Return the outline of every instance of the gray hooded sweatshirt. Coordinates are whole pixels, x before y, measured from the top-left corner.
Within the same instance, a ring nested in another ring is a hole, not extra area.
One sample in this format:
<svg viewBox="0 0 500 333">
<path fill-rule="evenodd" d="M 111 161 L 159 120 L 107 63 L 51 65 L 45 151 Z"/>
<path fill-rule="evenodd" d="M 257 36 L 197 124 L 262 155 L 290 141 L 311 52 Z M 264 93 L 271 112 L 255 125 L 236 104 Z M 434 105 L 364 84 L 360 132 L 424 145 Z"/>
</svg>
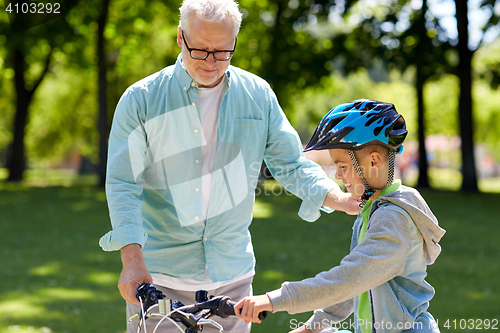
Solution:
<svg viewBox="0 0 500 333">
<path fill-rule="evenodd" d="M 273 305 L 273 312 L 286 311 L 291 314 L 317 310 L 305 325 L 315 333 L 333 325 L 361 333 L 361 325 L 368 325 L 372 332 L 380 333 L 393 332 L 440 332 L 433 317 L 427 312 L 429 301 L 434 296 L 434 289 L 425 281 L 427 265 L 433 264 L 442 249 L 438 243 L 445 232 L 438 224 L 437 220 L 423 198 L 415 189 L 401 185 L 398 190 L 379 197 L 372 204 L 365 238 L 358 245 L 358 235 L 363 222 L 360 213 L 354 224 L 351 245 L 351 252 L 341 261 L 340 265 L 302 281 L 283 283 L 281 288 L 268 293 Z M 357 296 L 368 290 L 371 307 L 372 317 L 372 324 L 364 323 L 356 318 L 350 322 L 341 322 L 357 309 Z"/>
</svg>

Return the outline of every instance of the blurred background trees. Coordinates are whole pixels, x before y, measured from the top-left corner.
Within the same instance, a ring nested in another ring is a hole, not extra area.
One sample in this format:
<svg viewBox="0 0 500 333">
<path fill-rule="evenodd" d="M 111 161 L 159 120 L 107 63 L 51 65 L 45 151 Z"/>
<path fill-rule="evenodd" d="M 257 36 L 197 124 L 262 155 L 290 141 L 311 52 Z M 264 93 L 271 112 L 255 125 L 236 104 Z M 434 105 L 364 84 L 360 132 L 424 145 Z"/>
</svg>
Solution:
<svg viewBox="0 0 500 333">
<path fill-rule="evenodd" d="M 430 187 L 428 164 L 439 165 L 430 137 L 450 140 L 433 144 L 440 150 L 459 136 L 458 152 L 447 152 L 451 167 L 462 173 L 460 189 L 477 192 L 477 170 L 482 170 L 483 156 L 490 156 L 494 165 L 500 160 L 500 97 L 497 89 L 500 83 L 500 43 L 498 38 L 500 10 L 500 0 L 452 1 L 448 0 L 242 0 L 238 2 L 244 17 L 233 64 L 263 77 L 272 85 L 284 110 L 306 142 L 317 122 L 332 106 L 358 98 L 372 98 L 393 102 L 407 120 L 411 133 L 408 148 L 420 176 L 413 181 L 421 187 Z M 116 103 L 125 89 L 132 83 L 173 63 L 180 51 L 175 41 L 179 1 L 91 0 L 77 3 L 67 1 L 68 15 L 29 29 L 14 32 L 8 16 L 0 13 L 0 165 L 5 167 L 3 179 L 22 180 L 24 169 L 70 168 L 99 175 L 101 185 L 104 176 L 107 136 Z M 481 143 L 481 160 L 475 149 Z"/>
</svg>

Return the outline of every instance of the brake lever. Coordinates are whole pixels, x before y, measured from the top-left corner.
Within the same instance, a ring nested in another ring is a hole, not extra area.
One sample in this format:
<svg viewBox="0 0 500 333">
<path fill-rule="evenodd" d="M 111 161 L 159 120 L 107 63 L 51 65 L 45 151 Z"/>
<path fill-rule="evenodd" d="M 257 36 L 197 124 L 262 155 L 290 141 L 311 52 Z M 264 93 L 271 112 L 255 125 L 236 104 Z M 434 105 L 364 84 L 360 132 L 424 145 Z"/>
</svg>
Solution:
<svg viewBox="0 0 500 333">
<path fill-rule="evenodd" d="M 219 329 L 219 333 L 223 332 L 223 328 L 222 325 L 221 325 L 215 321 L 211 319 L 205 319 L 203 318 L 199 320 L 198 323 L 199 326 L 207 324 L 210 324 L 218 329 Z"/>
<path fill-rule="evenodd" d="M 177 306 L 173 306 L 174 310 L 168 316 L 175 321 L 180 322 L 189 329 L 197 326 L 200 320 L 205 320 L 212 315 L 211 311 L 208 309 L 204 309 L 196 305 L 194 306 L 185 306 L 181 303 L 177 301 Z"/>
</svg>

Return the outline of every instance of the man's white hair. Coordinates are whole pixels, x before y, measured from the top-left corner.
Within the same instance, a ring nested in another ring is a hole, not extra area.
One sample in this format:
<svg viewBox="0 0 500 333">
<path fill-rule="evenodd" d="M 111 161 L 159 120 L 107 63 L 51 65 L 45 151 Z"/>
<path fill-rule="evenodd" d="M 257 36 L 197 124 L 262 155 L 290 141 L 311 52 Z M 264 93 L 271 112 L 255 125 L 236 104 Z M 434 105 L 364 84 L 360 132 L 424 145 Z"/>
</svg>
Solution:
<svg viewBox="0 0 500 333">
<path fill-rule="evenodd" d="M 239 31 L 242 19 L 242 14 L 239 10 L 238 5 L 234 0 L 184 0 L 180 9 L 180 18 L 179 27 L 188 33 L 190 25 L 189 24 L 195 16 L 204 21 L 212 23 L 217 23 L 227 18 L 231 19 L 234 24 L 234 36 L 236 37 Z"/>
</svg>

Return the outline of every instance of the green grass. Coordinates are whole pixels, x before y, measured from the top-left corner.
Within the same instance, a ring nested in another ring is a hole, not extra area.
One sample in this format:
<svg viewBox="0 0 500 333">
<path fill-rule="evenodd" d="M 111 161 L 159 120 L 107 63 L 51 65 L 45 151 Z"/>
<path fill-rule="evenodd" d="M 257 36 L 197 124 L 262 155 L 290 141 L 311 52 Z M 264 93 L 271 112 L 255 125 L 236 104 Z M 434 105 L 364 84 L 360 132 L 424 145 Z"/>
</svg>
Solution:
<svg viewBox="0 0 500 333">
<path fill-rule="evenodd" d="M 0 191 L 0 281 L 0 332 L 117 332 L 121 330 L 120 321 L 124 318 L 123 303 L 120 299 L 116 284 L 121 266 L 118 253 L 107 254 L 101 251 L 97 243 L 99 237 L 110 227 L 104 193 L 91 187 L 65 188 L 61 187 L 39 188 L 28 188 L 11 185 L 4 185 Z"/>
<path fill-rule="evenodd" d="M 28 187 L 0 183 L 0 333 L 13 332 L 73 333 L 86 332 L 124 332 L 125 326 L 124 304 L 116 287 L 121 267 L 118 252 L 104 253 L 98 246 L 98 240 L 110 227 L 107 208 L 103 191 L 90 187 Z M 424 191 L 423 195 L 447 232 L 441 243 L 443 250 L 435 265 L 429 267 L 427 280 L 436 288 L 436 295 L 431 302 L 430 311 L 439 321 L 442 332 L 467 332 L 471 330 L 443 329 L 442 324 L 448 319 L 500 319 L 500 289 L 498 281 L 500 270 L 500 227 L 495 204 L 500 201 L 500 194 L 467 194 L 456 192 Z M 279 287 L 283 281 L 304 279 L 337 265 L 348 252 L 354 217 L 342 213 L 324 214 L 316 223 L 307 223 L 297 217 L 300 200 L 285 193 L 271 183 L 261 190 L 254 212 L 255 218 L 251 230 L 258 263 L 254 283 L 254 293 L 259 294 Z M 290 320 L 305 321 L 311 314 L 292 315 L 278 313 L 272 314 L 261 324 L 253 326 L 252 332 L 289 332 Z"/>
</svg>

